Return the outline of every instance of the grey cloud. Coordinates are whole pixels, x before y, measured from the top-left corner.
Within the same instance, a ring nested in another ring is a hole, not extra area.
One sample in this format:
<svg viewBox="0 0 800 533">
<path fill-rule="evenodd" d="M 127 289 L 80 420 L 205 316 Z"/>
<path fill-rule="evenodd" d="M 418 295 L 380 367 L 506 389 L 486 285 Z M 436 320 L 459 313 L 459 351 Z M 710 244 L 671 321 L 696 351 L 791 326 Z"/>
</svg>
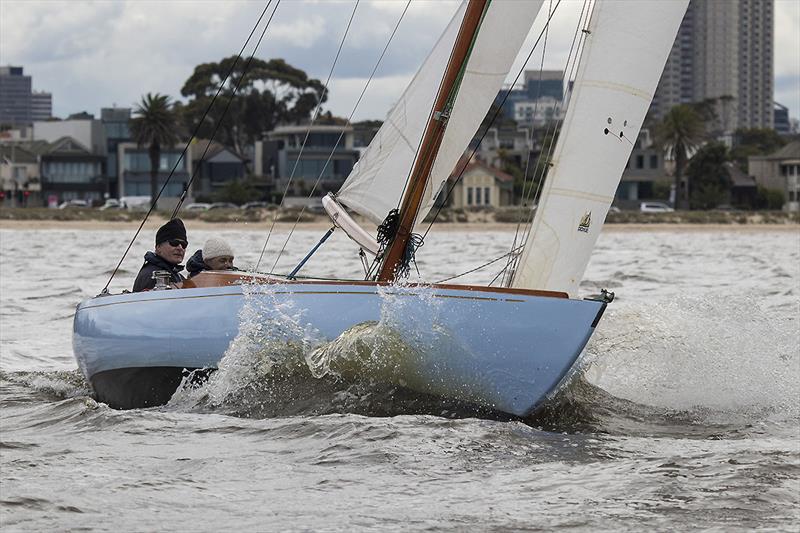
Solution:
<svg viewBox="0 0 800 533">
<path fill-rule="evenodd" d="M 53 91 L 56 114 L 63 115 L 83 109 L 94 112 L 113 103 L 131 105 L 147 92 L 162 92 L 175 97 L 196 64 L 218 60 L 238 52 L 264 4 L 250 1 L 206 2 L 163 2 L 125 0 L 93 3 L 52 0 L 48 2 L 0 0 L 0 63 L 23 65 L 32 76 L 35 89 Z M 285 32 L 268 33 L 257 56 L 264 58 L 280 57 L 317 78 L 325 79 L 354 2 L 301 2 L 283 0 L 274 21 L 276 28 L 317 17 L 324 23 L 307 25 L 306 43 Z M 410 79 L 457 7 L 458 2 L 414 1 L 377 73 L 380 94 L 365 102 L 363 118 L 384 116 L 386 109 L 404 88 L 398 81 Z M 361 2 L 335 74 L 337 82 L 367 78 L 405 2 Z M 567 11 L 580 3 L 564 2 L 555 19 L 544 68 L 561 68 L 574 28 L 573 18 Z M 788 94 L 800 73 L 796 53 L 776 47 L 776 72 L 792 74 L 776 81 L 776 96 Z M 352 101 L 359 83 L 336 83 L 339 93 L 332 91 L 328 105 L 338 114 L 350 113 L 343 102 Z M 787 38 L 795 40 L 800 28 L 782 18 L 777 32 L 795 32 Z M 786 2 L 776 2 L 776 20 L 786 8 Z M 800 102 L 785 102 L 797 117 Z M 536 35 L 531 36 L 522 51 L 527 52 Z M 527 68 L 539 66 L 537 54 Z M 776 36 L 776 42 L 787 37 Z"/>
</svg>

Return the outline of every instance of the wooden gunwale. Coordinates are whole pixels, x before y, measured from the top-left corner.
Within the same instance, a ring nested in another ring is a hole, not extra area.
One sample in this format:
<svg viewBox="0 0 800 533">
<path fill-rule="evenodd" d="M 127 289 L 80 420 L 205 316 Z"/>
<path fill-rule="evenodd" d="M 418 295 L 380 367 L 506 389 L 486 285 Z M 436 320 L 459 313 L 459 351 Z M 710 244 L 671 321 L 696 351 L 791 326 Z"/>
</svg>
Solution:
<svg viewBox="0 0 800 533">
<path fill-rule="evenodd" d="M 351 286 L 374 287 L 386 287 L 391 286 L 392 282 L 380 281 L 341 281 L 304 279 L 300 280 L 290 280 L 273 276 L 256 275 L 238 272 L 211 271 L 213 272 L 203 272 L 192 278 L 185 280 L 180 288 L 197 288 L 220 287 L 245 283 L 295 285 L 296 286 L 302 285 Z M 564 292 L 502 287 L 489 287 L 477 285 L 437 284 L 409 284 L 402 287 L 415 288 L 419 287 L 452 290 L 462 290 L 466 291 L 513 295 L 546 297 L 568 299 L 568 294 Z"/>
</svg>

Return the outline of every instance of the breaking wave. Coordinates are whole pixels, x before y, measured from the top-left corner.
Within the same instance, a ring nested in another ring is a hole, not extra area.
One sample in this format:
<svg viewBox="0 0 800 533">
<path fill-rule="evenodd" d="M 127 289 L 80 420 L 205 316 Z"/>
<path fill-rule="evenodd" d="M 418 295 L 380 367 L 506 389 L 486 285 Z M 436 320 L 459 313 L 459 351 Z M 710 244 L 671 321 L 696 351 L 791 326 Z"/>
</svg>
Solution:
<svg viewBox="0 0 800 533">
<path fill-rule="evenodd" d="M 274 286 L 245 286 L 245 303 L 240 313 L 240 329 L 217 368 L 205 383 L 194 384 L 189 376 L 169 403 L 171 407 L 211 410 L 239 416 L 260 417 L 325 414 L 346 412 L 375 416 L 387 416 L 403 414 L 432 414 L 449 417 L 490 416 L 491 410 L 457 401 L 411 391 L 405 388 L 403 379 L 413 379 L 414 374 L 409 363 L 418 357 L 421 350 L 431 349 L 447 335 L 441 328 L 429 324 L 430 334 L 400 335 L 397 320 L 412 320 L 417 313 L 406 313 L 409 299 L 401 297 L 404 289 L 395 287 L 382 295 L 383 307 L 380 320 L 357 323 L 330 342 L 306 320 L 304 310 L 293 301 L 274 297 Z M 414 298 L 429 308 L 426 316 L 434 316 L 439 302 L 432 298 Z"/>
<path fill-rule="evenodd" d="M 676 298 L 663 303 L 611 306 L 588 348 L 574 380 L 526 423 L 567 430 L 596 429 L 614 432 L 651 431 L 654 423 L 669 433 L 676 427 L 703 435 L 773 418 L 794 420 L 799 417 L 800 391 L 796 379 L 800 357 L 795 337 L 796 321 L 790 317 L 779 319 L 759 310 L 749 299 L 708 296 L 702 299 Z M 380 321 L 357 324 L 329 343 L 305 318 L 303 310 L 290 301 L 269 297 L 270 287 L 251 287 L 241 314 L 241 328 L 216 371 L 203 386 L 187 384 L 172 398 L 172 407 L 208 410 L 246 417 L 309 415 L 345 412 L 376 416 L 403 414 L 432 414 L 440 416 L 510 418 L 485 408 L 423 394 L 386 383 L 402 383 L 399 377 L 409 375 L 403 365 L 437 336 L 435 325 L 429 338 L 409 339 L 399 334 L 396 320 L 415 315 L 400 308 L 412 300 L 384 294 L 384 308 Z"/>
</svg>

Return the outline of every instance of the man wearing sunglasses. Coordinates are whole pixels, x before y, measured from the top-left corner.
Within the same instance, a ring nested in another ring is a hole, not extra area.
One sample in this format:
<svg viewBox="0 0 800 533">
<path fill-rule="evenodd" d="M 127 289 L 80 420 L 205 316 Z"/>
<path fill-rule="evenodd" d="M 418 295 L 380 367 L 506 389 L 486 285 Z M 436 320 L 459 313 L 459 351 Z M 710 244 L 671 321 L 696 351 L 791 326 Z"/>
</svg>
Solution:
<svg viewBox="0 0 800 533">
<path fill-rule="evenodd" d="M 154 253 L 149 251 L 144 256 L 145 261 L 138 274 L 134 283 L 133 292 L 138 292 L 151 289 L 155 286 L 156 282 L 152 277 L 154 272 L 161 270 L 169 272 L 171 282 L 178 283 L 185 279 L 180 273 L 184 266 L 180 264 L 184 257 L 188 241 L 185 227 L 181 219 L 176 218 L 169 221 L 159 228 L 156 234 Z"/>
</svg>

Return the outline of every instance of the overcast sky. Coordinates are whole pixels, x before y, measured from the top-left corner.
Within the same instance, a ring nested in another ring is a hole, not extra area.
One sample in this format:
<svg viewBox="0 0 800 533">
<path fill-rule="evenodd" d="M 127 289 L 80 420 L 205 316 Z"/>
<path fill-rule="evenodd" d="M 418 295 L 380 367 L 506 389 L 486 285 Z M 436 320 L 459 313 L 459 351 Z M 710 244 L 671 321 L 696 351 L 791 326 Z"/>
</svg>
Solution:
<svg viewBox="0 0 800 533">
<path fill-rule="evenodd" d="M 100 107 L 131 107 L 147 92 L 160 92 L 180 99 L 180 89 L 196 65 L 237 54 L 266 2 L 261 0 L 109 0 L 92 2 L 51 0 L 0 0 L 0 65 L 21 65 L 33 79 L 33 88 L 53 93 L 53 114 L 61 117 L 83 110 L 98 114 Z M 256 56 L 265 59 L 279 57 L 319 79 L 325 80 L 354 5 L 353 0 L 283 0 Z M 455 11 L 457 0 L 414 0 L 354 119 L 383 119 Z M 339 116 L 348 116 L 372 68 L 405 6 L 405 0 L 361 0 L 332 80 L 327 108 Z M 800 0 L 775 0 L 775 99 L 790 108 L 791 117 L 799 117 L 800 109 Z M 544 68 L 562 69 L 582 1 L 563 0 L 553 21 Z M 541 27 L 541 15 L 521 53 L 525 56 Z M 538 68 L 541 57 L 536 54 L 528 68 Z M 519 57 L 513 73 L 523 64 Z"/>
</svg>

